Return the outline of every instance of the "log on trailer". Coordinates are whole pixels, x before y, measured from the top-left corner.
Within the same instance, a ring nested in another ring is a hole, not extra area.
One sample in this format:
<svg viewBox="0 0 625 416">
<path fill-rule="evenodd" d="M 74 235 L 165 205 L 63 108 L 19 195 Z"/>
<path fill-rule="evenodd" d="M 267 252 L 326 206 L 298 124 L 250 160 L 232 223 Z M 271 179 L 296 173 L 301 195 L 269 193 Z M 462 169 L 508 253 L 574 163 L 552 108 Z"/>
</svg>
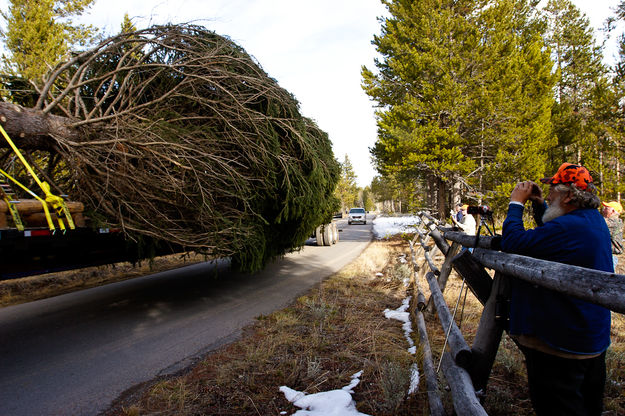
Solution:
<svg viewBox="0 0 625 416">
<path fill-rule="evenodd" d="M 43 210 L 41 202 L 34 199 L 20 199 L 14 205 L 27 228 L 47 227 L 47 222 Z M 72 216 L 73 221 L 77 227 L 85 227 L 85 219 L 83 214 L 84 210 L 84 204 L 76 201 L 65 201 L 66 204 Z M 13 228 L 8 205 L 5 201 L 0 200 L 0 229 L 4 229 Z M 57 222 L 57 217 L 55 213 L 50 212 L 55 224 Z M 68 221 L 64 220 L 66 225 Z"/>
</svg>

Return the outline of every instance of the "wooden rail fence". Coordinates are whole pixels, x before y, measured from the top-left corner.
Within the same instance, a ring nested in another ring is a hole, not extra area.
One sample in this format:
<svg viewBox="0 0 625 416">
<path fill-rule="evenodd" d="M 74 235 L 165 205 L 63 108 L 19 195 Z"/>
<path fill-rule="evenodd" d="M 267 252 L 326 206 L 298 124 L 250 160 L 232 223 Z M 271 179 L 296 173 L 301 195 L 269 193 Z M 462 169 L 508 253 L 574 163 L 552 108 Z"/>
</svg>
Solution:
<svg viewBox="0 0 625 416">
<path fill-rule="evenodd" d="M 436 311 L 446 338 L 440 358 L 440 365 L 451 391 L 454 413 L 458 415 L 487 415 L 480 401 L 484 394 L 504 329 L 501 319 L 501 303 L 497 297 L 506 293 L 509 279 L 518 278 L 603 306 L 615 312 L 625 313 L 625 275 L 620 275 L 505 253 L 499 251 L 499 237 L 485 236 L 470 236 L 444 226 L 426 212 L 419 212 L 415 237 L 409 242 L 413 271 L 411 282 L 412 295 L 410 309 L 413 324 L 417 327 L 423 355 L 423 367 L 430 410 L 432 416 L 446 415 L 438 385 L 437 373 L 426 329 L 425 316 L 431 316 Z M 468 345 L 456 323 L 443 295 L 451 270 L 455 271 L 484 307 L 472 346 Z M 430 298 L 427 302 L 420 284 L 424 279 L 429 286 Z M 437 267 L 435 259 L 444 255 L 444 261 Z M 493 277 L 487 272 L 486 267 L 494 271 Z M 462 247 L 474 247 L 472 253 Z"/>
</svg>

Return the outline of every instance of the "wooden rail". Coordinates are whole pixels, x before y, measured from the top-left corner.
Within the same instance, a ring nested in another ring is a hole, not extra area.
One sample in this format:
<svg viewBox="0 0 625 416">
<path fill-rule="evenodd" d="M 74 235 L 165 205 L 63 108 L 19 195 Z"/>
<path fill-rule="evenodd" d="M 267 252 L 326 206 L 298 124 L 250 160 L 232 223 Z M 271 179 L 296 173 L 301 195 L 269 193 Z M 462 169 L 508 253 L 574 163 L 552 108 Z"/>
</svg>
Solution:
<svg viewBox="0 0 625 416">
<path fill-rule="evenodd" d="M 411 316 L 418 330 L 423 353 L 423 370 L 425 374 L 430 411 L 431 415 L 446 415 L 438 387 L 438 378 L 425 324 L 425 316 L 432 317 L 435 308 L 447 340 L 439 356 L 445 378 L 450 387 L 455 415 L 487 415 L 479 399 L 483 396 L 504 330 L 504 325 L 499 316 L 499 295 L 509 291 L 509 279 L 518 278 L 602 306 L 616 312 L 625 313 L 625 276 L 517 255 L 500 252 L 500 236 L 469 236 L 452 228 L 444 227 L 427 212 L 419 212 L 415 237 L 409 242 L 413 267 Z M 484 307 L 473 343 L 470 347 L 464 339 L 442 295 L 453 268 Z M 427 301 L 419 282 L 426 279 L 430 290 L 430 297 Z M 434 251 L 439 251 L 446 257 L 441 265 L 436 266 Z M 486 267 L 494 271 L 494 278 L 487 272 Z M 473 253 L 461 247 L 473 247 Z M 416 264 L 422 258 L 422 264 Z"/>
</svg>

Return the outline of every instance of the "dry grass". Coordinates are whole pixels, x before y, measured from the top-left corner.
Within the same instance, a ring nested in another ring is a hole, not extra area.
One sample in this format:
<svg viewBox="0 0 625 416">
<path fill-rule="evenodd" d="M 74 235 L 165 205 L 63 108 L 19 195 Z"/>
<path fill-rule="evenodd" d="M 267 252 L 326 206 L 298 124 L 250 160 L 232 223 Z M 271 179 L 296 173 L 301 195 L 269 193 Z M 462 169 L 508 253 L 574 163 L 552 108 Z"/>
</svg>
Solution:
<svg viewBox="0 0 625 416">
<path fill-rule="evenodd" d="M 13 305 L 51 297 L 80 290 L 129 279 L 149 274 L 172 269 L 207 260 L 203 255 L 192 253 L 186 253 L 158 257 L 152 260 L 133 264 L 127 262 L 79 269 L 0 281 L 0 308 Z"/>
<path fill-rule="evenodd" d="M 149 414 L 170 415 L 277 415 L 284 411 L 291 415 L 297 409 L 285 400 L 277 388 L 282 385 L 310 393 L 340 388 L 348 383 L 353 372 L 365 370 L 353 396 L 359 411 L 373 415 L 425 415 L 429 412 L 423 379 L 417 394 L 407 397 L 411 363 L 421 360 L 421 351 L 415 357 L 406 353 L 407 346 L 398 322 L 391 323 L 383 317 L 382 311 L 387 308 L 396 309 L 405 295 L 403 280 L 411 276 L 411 268 L 399 261 L 402 254 L 410 260 L 407 243 L 397 240 L 374 242 L 358 260 L 298 300 L 290 307 L 259 319 L 246 332 L 242 339 L 207 356 L 205 360 L 185 374 L 154 384 L 132 400 L 122 400 L 107 414 L 132 416 Z M 489 415 L 534 415 L 527 389 L 523 356 L 510 338 L 504 335 L 489 382 L 484 407 Z M 608 381 L 606 385 L 605 416 L 625 414 L 625 400 L 622 394 L 625 372 L 625 317 L 614 313 L 613 344 L 608 353 Z M 445 297 L 452 310 L 459 296 L 461 300 L 456 320 L 470 345 L 474 337 L 482 310 L 478 300 L 469 292 L 465 303 L 460 281 L 453 273 L 445 291 Z M 427 318 L 428 333 L 436 365 L 444 342 L 444 333 L 436 316 Z M 440 389 L 448 414 L 452 413 L 450 394 L 441 372 L 439 376 Z M 427 292 L 427 283 L 423 281 L 420 286 Z M 375 277 L 376 272 L 383 272 L 383 277 Z"/>
<path fill-rule="evenodd" d="M 279 415 L 283 410 L 291 414 L 298 409 L 288 402 L 278 388 L 283 385 L 311 393 L 341 388 L 350 382 L 352 374 L 362 370 L 361 382 L 354 390 L 353 396 L 359 411 L 374 415 L 422 415 L 427 407 L 423 392 L 407 397 L 410 375 L 409 368 L 417 359 L 409 353 L 400 322 L 387 320 L 383 314 L 385 308 L 397 309 L 405 295 L 403 280 L 406 274 L 393 264 L 398 251 L 404 249 L 401 241 L 373 242 L 359 259 L 300 298 L 290 307 L 257 319 L 256 323 L 247 329 L 242 339 L 211 354 L 187 373 L 152 385 L 134 402 L 119 402 L 109 413 L 116 415 L 156 414 L 163 415 Z M 375 276 L 382 271 L 383 277 Z"/>
</svg>

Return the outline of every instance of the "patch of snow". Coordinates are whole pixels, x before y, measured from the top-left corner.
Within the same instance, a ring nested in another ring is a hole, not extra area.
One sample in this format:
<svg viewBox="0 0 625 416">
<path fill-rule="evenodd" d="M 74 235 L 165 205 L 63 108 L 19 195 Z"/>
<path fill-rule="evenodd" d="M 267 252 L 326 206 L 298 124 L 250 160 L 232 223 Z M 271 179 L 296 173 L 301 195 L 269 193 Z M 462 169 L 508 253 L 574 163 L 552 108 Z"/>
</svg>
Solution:
<svg viewBox="0 0 625 416">
<path fill-rule="evenodd" d="M 280 391 L 284 394 L 286 399 L 302 410 L 298 410 L 293 416 L 369 416 L 357 411 L 355 403 L 351 395 L 353 388 L 359 384 L 362 371 L 352 375 L 352 381 L 341 389 L 334 390 L 312 394 L 297 391 L 286 386 L 281 386 Z"/>
<path fill-rule="evenodd" d="M 411 376 L 410 385 L 408 393 L 410 395 L 416 392 L 418 389 L 420 378 L 418 367 L 419 366 L 415 363 L 414 362 L 411 368 Z"/>
<path fill-rule="evenodd" d="M 391 310 L 387 309 L 384 312 L 385 317 L 388 319 L 394 319 L 403 322 L 402 326 L 406 338 L 410 347 L 414 347 L 414 343 L 410 335 L 412 331 L 409 315 L 407 311 L 411 298 L 410 296 L 403 300 L 402 304 L 399 308 L 395 310 Z"/>
<path fill-rule="evenodd" d="M 396 310 L 385 309 L 384 314 L 387 319 L 394 319 L 403 322 L 402 327 L 404 331 L 405 338 L 407 339 L 409 345 L 408 352 L 414 356 L 416 353 L 416 347 L 410 335 L 412 331 L 408 309 L 411 297 L 408 297 L 402 301 L 402 305 Z M 417 391 L 419 383 L 419 372 L 417 364 L 415 362 L 411 368 L 411 380 L 408 394 L 411 394 Z"/>
<path fill-rule="evenodd" d="M 373 232 L 375 237 L 379 239 L 387 238 L 393 235 L 405 233 L 415 233 L 416 231 L 415 225 L 420 223 L 420 219 L 415 216 L 389 217 L 378 216 L 373 221 Z"/>
</svg>

